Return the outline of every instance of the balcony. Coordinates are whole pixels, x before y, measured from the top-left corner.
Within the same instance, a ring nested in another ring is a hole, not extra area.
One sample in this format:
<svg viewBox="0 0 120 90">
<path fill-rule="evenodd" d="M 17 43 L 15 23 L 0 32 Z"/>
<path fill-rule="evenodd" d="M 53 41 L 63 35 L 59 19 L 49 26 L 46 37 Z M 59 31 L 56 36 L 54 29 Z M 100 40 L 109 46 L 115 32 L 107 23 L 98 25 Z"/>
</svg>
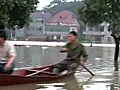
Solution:
<svg viewBox="0 0 120 90">
<path fill-rule="evenodd" d="M 83 34 L 88 35 L 105 35 L 105 32 L 97 31 L 83 31 Z"/>
</svg>

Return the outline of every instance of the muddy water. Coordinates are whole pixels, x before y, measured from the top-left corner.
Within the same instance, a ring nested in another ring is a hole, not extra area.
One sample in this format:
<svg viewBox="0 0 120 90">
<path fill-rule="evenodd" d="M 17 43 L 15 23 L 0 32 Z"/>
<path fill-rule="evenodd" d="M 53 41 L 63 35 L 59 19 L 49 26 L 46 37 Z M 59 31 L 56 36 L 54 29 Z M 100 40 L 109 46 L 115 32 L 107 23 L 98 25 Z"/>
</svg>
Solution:
<svg viewBox="0 0 120 90">
<path fill-rule="evenodd" d="M 29 84 L 21 85 L 17 85 L 4 87 L 0 87 L 0 90 L 120 90 L 120 79 L 119 81 L 120 76 L 119 75 L 120 73 L 114 71 L 114 64 L 113 60 L 114 54 L 114 48 L 110 48 L 92 47 L 86 47 L 86 50 L 89 56 L 88 60 L 86 64 L 86 68 L 87 67 L 96 75 L 93 77 L 85 70 L 81 68 L 83 67 L 79 67 L 76 72 L 75 75 L 64 79 L 48 82 L 43 84 L 39 83 Z M 17 54 L 16 68 L 31 67 L 37 67 L 46 65 L 56 63 L 63 59 L 63 57 L 64 59 L 66 54 L 60 54 L 59 51 L 61 47 L 40 47 L 36 46 L 28 47 L 21 47 L 16 46 Z"/>
</svg>

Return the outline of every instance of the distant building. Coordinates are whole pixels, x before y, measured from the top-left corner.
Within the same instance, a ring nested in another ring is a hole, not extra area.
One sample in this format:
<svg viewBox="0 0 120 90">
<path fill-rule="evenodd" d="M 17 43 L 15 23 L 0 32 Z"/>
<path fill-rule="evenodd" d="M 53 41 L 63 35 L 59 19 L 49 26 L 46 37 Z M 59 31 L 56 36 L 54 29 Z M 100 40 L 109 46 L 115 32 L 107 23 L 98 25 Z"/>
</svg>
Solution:
<svg viewBox="0 0 120 90">
<path fill-rule="evenodd" d="M 27 31 L 25 27 L 17 30 L 15 30 L 15 35 L 14 40 L 18 40 L 22 41 L 26 40 L 27 36 Z"/>
<path fill-rule="evenodd" d="M 54 40 L 57 41 L 55 40 L 60 41 L 66 41 L 66 37 L 69 31 L 74 30 L 78 32 L 78 31 L 80 27 L 80 26 L 77 20 L 77 16 L 71 12 L 66 10 L 65 10 L 63 11 L 62 11 L 54 15 L 51 19 L 47 21 L 46 26 L 45 33 L 49 38 L 49 40 L 53 40 L 54 42 Z"/>
<path fill-rule="evenodd" d="M 109 24 L 105 22 L 102 23 L 102 24 L 104 27 L 104 32 L 105 34 L 103 38 L 102 37 L 102 42 L 106 42 L 113 43 L 114 41 L 113 37 L 111 36 L 111 32 L 108 31 L 109 26 L 108 28 Z"/>
<path fill-rule="evenodd" d="M 83 32 L 84 35 L 86 35 L 86 39 L 90 39 L 87 41 L 91 40 L 89 41 L 102 42 L 111 42 L 111 39 L 112 41 L 109 31 L 108 33 L 108 29 L 106 29 L 106 25 L 102 25 L 100 26 L 95 26 L 97 27 L 93 26 L 95 27 L 86 26 L 86 30 L 84 31 Z"/>
<path fill-rule="evenodd" d="M 45 31 L 45 25 L 46 21 L 48 21 L 52 16 L 50 12 L 37 11 L 35 12 L 30 15 L 31 19 L 31 20 L 28 26 L 23 28 L 24 29 L 21 29 L 17 31 L 16 32 L 16 36 L 17 40 L 22 40 L 20 39 L 24 40 L 22 39 L 27 40 L 31 40 L 38 41 L 42 40 L 42 41 L 46 40 Z"/>
<path fill-rule="evenodd" d="M 67 36 L 68 32 L 69 32 L 73 30 L 77 32 L 79 32 L 80 28 L 80 26 L 77 20 L 77 16 L 73 13 L 69 11 L 65 10 L 63 11 L 62 11 L 54 15 L 53 15 L 49 12 L 37 11 L 35 12 L 30 15 L 31 19 L 31 21 L 28 26 L 23 28 L 18 31 L 16 29 L 16 36 L 17 40 L 26 40 L 41 41 L 41 40 L 43 41 L 47 40 L 52 41 L 65 41 L 67 40 Z"/>
<path fill-rule="evenodd" d="M 30 17 L 31 17 L 32 21 L 30 23 L 28 27 L 28 36 L 27 40 L 35 40 L 36 38 L 37 42 L 39 40 L 44 40 L 46 38 L 45 33 L 45 24 L 47 20 L 51 18 L 52 15 L 50 14 L 52 13 L 40 11 L 35 11 L 37 12 L 32 13 Z"/>
<path fill-rule="evenodd" d="M 102 36 L 103 38 L 105 34 L 104 31 L 104 27 L 99 27 L 95 26 L 97 27 L 93 26 L 95 27 L 86 26 L 86 30 L 84 31 L 83 32 L 84 35 L 86 35 L 86 40 L 87 38 L 89 42 L 89 40 L 92 41 L 97 41 L 101 42 L 102 38 Z"/>
</svg>

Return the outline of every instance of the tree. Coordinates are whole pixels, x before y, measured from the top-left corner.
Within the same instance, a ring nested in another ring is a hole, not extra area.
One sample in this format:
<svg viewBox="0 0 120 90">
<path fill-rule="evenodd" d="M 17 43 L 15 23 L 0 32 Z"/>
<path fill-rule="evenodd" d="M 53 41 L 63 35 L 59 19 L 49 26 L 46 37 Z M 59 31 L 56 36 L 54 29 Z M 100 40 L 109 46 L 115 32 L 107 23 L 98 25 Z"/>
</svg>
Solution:
<svg viewBox="0 0 120 90">
<path fill-rule="evenodd" d="M 47 8 L 50 8 L 62 2 L 60 1 L 62 0 L 53 0 L 53 2 L 52 0 L 48 6 L 47 4 Z"/>
<path fill-rule="evenodd" d="M 81 20 L 88 25 L 98 25 L 102 23 L 102 22 L 106 22 L 109 23 L 109 31 L 113 32 L 112 33 L 112 35 L 115 40 L 116 45 L 115 52 L 115 56 L 114 60 L 115 64 L 115 70 L 118 70 L 118 62 L 119 48 L 120 32 L 120 0 L 84 0 L 83 3 L 84 1 L 84 5 L 78 9 L 78 12 L 81 16 Z"/>
<path fill-rule="evenodd" d="M 77 16 L 78 12 L 77 14 L 77 8 L 80 6 L 82 6 L 83 2 L 79 1 L 67 2 L 67 0 L 58 0 L 58 4 L 57 2 L 54 1 L 56 0 L 54 0 L 48 5 L 46 5 L 48 6 L 44 8 L 44 11 L 47 11 L 45 12 L 49 11 L 55 13 L 57 13 L 63 10 L 67 10 L 72 12 L 76 14 Z"/>
<path fill-rule="evenodd" d="M 37 6 L 38 0 L 0 0 L 0 25 L 5 25 L 10 28 L 12 28 L 17 25 L 20 27 L 22 27 L 26 24 L 27 24 L 30 19 L 29 17 L 31 13 L 35 11 Z"/>
</svg>

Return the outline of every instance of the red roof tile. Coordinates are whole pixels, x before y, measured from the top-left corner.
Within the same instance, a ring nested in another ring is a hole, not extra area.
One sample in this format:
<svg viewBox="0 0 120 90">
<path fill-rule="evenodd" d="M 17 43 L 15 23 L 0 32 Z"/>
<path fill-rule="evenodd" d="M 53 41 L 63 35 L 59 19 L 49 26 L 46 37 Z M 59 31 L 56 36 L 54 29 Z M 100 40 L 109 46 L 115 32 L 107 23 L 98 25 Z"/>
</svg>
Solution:
<svg viewBox="0 0 120 90">
<path fill-rule="evenodd" d="M 78 25 L 78 23 L 76 17 L 72 12 L 64 10 L 64 11 L 58 13 L 51 18 L 48 22 L 49 23 L 59 23 L 57 22 L 64 24 L 74 24 Z"/>
</svg>

